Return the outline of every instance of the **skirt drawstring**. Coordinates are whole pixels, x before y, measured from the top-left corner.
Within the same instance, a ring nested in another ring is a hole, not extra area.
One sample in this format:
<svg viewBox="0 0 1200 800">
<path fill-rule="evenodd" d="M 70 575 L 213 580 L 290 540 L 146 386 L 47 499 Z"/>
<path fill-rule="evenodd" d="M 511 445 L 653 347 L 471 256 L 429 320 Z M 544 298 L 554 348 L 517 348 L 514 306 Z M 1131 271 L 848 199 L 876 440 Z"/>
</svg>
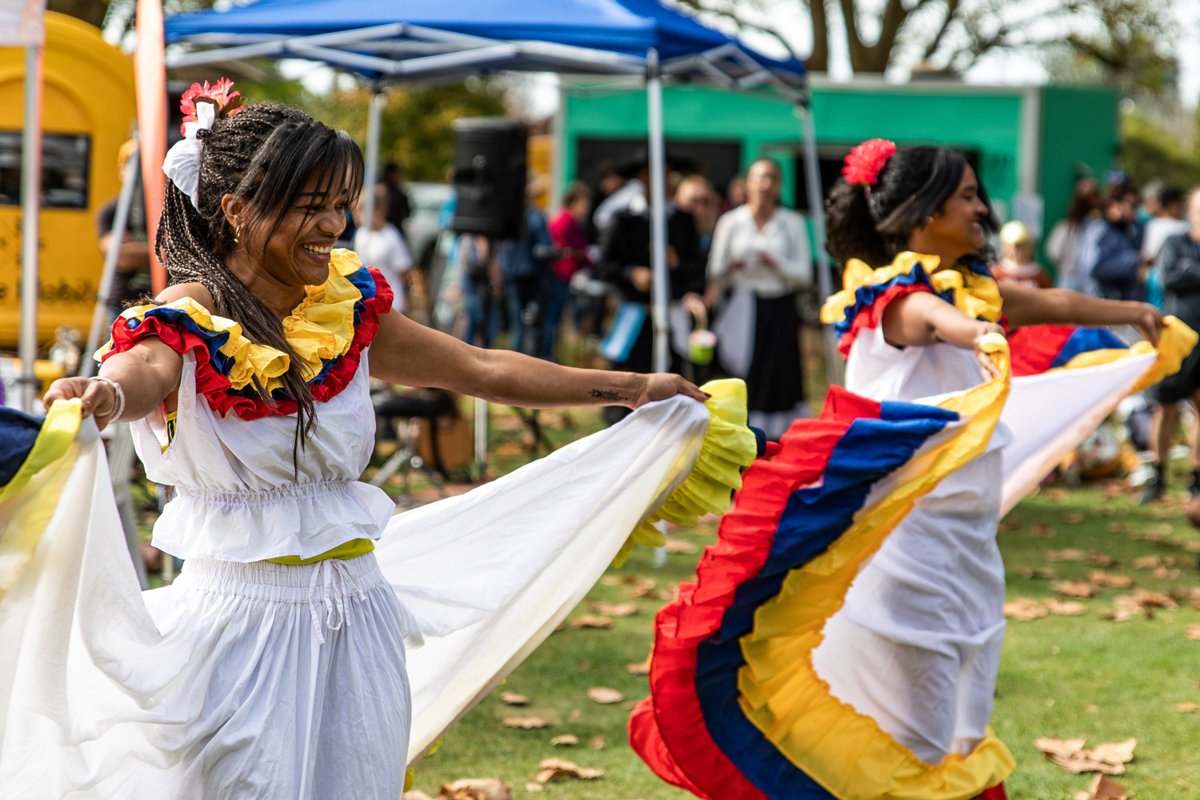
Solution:
<svg viewBox="0 0 1200 800">
<path fill-rule="evenodd" d="M 309 602 L 312 624 L 319 644 L 325 644 L 323 628 L 327 627 L 331 630 L 339 630 L 348 620 L 345 611 L 345 596 L 351 584 L 351 578 L 349 570 L 343 560 L 336 558 L 328 558 L 319 562 L 319 567 L 312 572 L 309 589 Z M 325 618 L 323 626 L 317 609 L 318 604 L 323 602 L 325 606 Z"/>
</svg>

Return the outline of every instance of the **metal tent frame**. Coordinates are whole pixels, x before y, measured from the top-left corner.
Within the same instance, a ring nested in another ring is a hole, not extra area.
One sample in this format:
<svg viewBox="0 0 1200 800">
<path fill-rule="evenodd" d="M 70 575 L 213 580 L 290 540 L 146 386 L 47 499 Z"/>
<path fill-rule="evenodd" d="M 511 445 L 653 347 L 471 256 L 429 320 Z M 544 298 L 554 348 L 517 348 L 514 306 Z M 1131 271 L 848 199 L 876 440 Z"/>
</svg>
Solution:
<svg viewBox="0 0 1200 800">
<path fill-rule="evenodd" d="M 324 63 L 361 74 L 373 81 L 373 94 L 369 104 L 365 183 L 372 186 L 377 177 L 383 88 L 387 83 L 439 82 L 504 71 L 642 77 L 647 91 L 653 290 L 654 369 L 665 372 L 669 367 L 667 307 L 668 291 L 666 249 L 662 81 L 703 82 L 736 91 L 772 89 L 796 104 L 805 149 L 806 189 L 812 216 L 819 292 L 826 297 L 832 292 L 831 266 L 824 247 L 825 229 L 814 128 L 806 81 L 802 73 L 765 64 L 733 40 L 701 52 L 660 61 L 655 48 L 641 55 L 541 41 L 496 39 L 399 22 L 349 30 L 308 35 L 207 33 L 173 36 L 174 51 L 166 56 L 167 67 L 191 66 L 255 57 L 304 59 Z M 830 382 L 840 382 L 841 365 L 831 327 L 825 326 L 826 362 Z M 364 195 L 364 219 L 373 216 L 373 193 Z"/>
</svg>

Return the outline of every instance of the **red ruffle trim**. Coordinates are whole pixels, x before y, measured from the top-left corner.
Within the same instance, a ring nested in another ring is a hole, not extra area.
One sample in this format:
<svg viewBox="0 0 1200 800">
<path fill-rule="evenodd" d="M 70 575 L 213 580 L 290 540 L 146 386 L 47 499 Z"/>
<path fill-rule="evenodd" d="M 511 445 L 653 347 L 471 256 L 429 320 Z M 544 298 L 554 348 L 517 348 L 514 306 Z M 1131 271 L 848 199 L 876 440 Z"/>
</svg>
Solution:
<svg viewBox="0 0 1200 800">
<path fill-rule="evenodd" d="M 286 398 L 269 403 L 258 397 L 244 397 L 230 393 L 231 383 L 212 363 L 205 342 L 193 333 L 153 317 L 146 317 L 135 329 L 129 329 L 120 318 L 114 324 L 112 331 L 112 349 L 104 358 L 127 350 L 143 339 L 155 336 L 181 354 L 194 350 L 204 351 L 197 354 L 196 392 L 205 396 L 211 408 L 223 417 L 232 412 L 244 420 L 256 420 L 270 415 L 285 416 L 296 413 L 298 407 L 295 400 Z M 365 267 L 374 279 L 376 291 L 373 298 L 363 300 L 353 340 L 348 350 L 326 374 L 320 383 L 310 384 L 314 401 L 324 402 L 340 393 L 350 382 L 357 371 L 363 349 L 370 345 L 378 330 L 380 315 L 389 311 L 393 301 L 393 292 L 383 275 L 374 267 Z"/>
<path fill-rule="evenodd" d="M 843 356 L 848 358 L 853 342 L 861 330 L 865 328 L 876 328 L 880 323 L 887 305 L 892 301 L 900 297 L 916 292 L 921 291 L 933 293 L 932 289 L 924 284 L 914 283 L 912 284 L 894 285 L 877 298 L 871 305 L 861 310 L 852 321 L 850 330 L 841 336 L 838 343 L 838 350 Z"/>
</svg>

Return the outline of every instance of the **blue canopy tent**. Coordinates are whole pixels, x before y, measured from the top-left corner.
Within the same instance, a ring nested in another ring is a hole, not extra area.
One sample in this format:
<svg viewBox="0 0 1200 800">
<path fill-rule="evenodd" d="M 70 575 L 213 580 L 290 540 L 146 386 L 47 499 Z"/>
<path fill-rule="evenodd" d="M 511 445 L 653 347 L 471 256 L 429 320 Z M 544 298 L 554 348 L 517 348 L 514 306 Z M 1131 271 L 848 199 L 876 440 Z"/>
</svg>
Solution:
<svg viewBox="0 0 1200 800">
<path fill-rule="evenodd" d="M 826 297 L 832 290 L 828 259 L 824 250 L 824 220 L 814 135 L 803 64 L 793 59 L 780 61 L 761 55 L 731 37 L 654 0 L 358 0 L 260 0 L 250 5 L 169 16 L 165 21 L 166 42 L 178 46 L 167 56 L 168 67 L 254 57 L 310 59 L 355 72 L 376 82 L 368 120 L 366 177 L 370 186 L 377 172 L 382 83 L 448 80 L 501 71 L 553 72 L 570 74 L 644 77 L 648 99 L 649 143 L 655 348 L 655 369 L 666 371 L 669 363 L 667 324 L 667 285 L 661 81 L 702 81 L 735 90 L 771 89 L 797 103 L 806 149 L 807 190 L 815 229 L 819 289 Z M 841 372 L 830 330 L 826 328 L 827 358 L 831 379 Z M 372 194 L 366 193 L 364 214 L 371 215 Z"/>
</svg>

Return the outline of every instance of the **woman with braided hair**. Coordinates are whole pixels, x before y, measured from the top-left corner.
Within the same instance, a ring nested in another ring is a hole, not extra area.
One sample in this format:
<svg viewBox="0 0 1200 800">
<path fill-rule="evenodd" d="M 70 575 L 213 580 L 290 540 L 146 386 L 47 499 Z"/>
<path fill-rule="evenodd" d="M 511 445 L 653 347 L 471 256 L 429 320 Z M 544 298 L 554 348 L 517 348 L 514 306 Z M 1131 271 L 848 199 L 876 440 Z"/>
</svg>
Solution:
<svg viewBox="0 0 1200 800">
<path fill-rule="evenodd" d="M 43 544 L 15 585 L 0 581 L 0 637 L 22 619 L 47 631 L 0 647 L 0 797 L 166 797 L 397 800 L 407 766 L 554 629 L 634 533 L 643 542 L 659 535 L 648 523 L 664 516 L 680 523 L 723 504 L 755 450 L 734 386 L 716 386 L 711 397 L 680 377 L 571 369 L 508 351 L 482 351 L 390 312 L 392 292 L 379 273 L 335 245 L 364 179 L 361 154 L 350 138 L 291 108 L 268 103 L 245 106 L 224 81 L 185 93 L 185 139 L 170 152 L 163 168 L 171 178 L 155 246 L 171 280 L 153 304 L 128 309 L 115 323 L 98 378 L 57 380 L 46 393 L 47 431 L 91 416 L 98 427 L 127 420 L 150 479 L 177 490 L 154 527 L 154 546 L 187 561 L 174 585 L 139 596 L 126 564 L 107 562 L 113 527 L 105 480 L 81 427 L 72 475 L 91 463 L 96 482 L 60 479 L 59 513 L 39 535 Z M 412 386 L 437 387 L 530 408 L 620 404 L 640 410 L 625 423 L 472 492 L 392 519 L 393 503 L 382 491 L 357 480 L 372 455 L 374 424 L 367 378 Z"/>
</svg>

